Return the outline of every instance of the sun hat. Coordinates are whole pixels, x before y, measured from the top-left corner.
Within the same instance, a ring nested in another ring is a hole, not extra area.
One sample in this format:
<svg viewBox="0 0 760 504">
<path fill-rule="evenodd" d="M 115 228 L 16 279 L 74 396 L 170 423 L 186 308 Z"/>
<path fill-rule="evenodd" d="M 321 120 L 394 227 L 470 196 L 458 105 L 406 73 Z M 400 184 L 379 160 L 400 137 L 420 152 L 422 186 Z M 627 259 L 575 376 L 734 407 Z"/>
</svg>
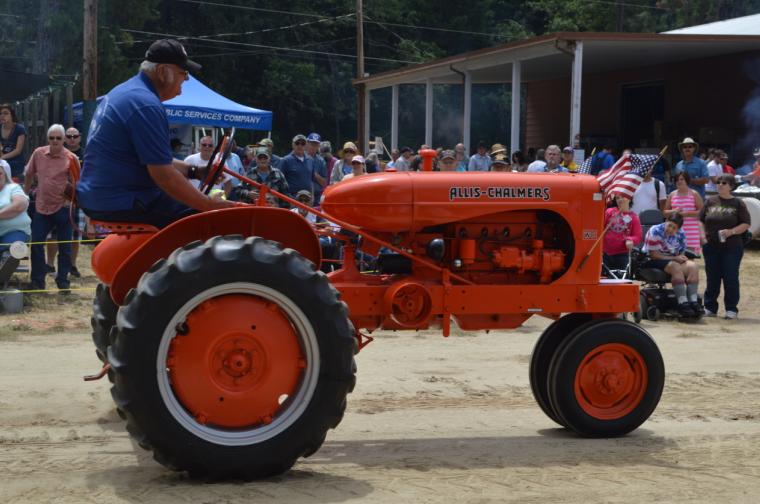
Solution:
<svg viewBox="0 0 760 504">
<path fill-rule="evenodd" d="M 342 151 L 343 150 L 351 150 L 355 152 L 358 152 L 357 146 L 352 142 L 350 141 L 348 141 L 344 143 Z"/>
<path fill-rule="evenodd" d="M 689 137 L 685 137 L 683 141 L 679 142 L 678 147 L 680 151 L 684 145 L 694 145 L 696 151 L 699 147 L 699 145 L 693 138 Z"/>
<path fill-rule="evenodd" d="M 501 153 L 506 153 L 507 151 L 506 147 L 500 143 L 496 143 L 491 146 L 490 155 L 492 156 Z"/>
<path fill-rule="evenodd" d="M 499 153 L 495 155 L 494 155 L 492 159 L 492 163 L 509 164 L 509 161 L 508 156 L 504 153 Z"/>
</svg>

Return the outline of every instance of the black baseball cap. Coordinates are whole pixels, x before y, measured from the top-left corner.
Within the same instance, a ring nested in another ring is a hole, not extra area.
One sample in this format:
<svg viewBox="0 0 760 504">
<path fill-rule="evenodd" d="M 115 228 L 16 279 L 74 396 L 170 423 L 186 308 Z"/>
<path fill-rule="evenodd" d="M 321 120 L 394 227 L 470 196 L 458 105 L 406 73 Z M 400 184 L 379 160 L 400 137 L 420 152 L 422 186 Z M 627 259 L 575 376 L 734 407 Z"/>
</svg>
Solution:
<svg viewBox="0 0 760 504">
<path fill-rule="evenodd" d="M 154 63 L 174 64 L 185 70 L 195 73 L 201 70 L 201 65 L 189 59 L 186 51 L 180 42 L 174 39 L 163 39 L 153 42 L 146 52 L 145 57 L 146 60 Z"/>
</svg>

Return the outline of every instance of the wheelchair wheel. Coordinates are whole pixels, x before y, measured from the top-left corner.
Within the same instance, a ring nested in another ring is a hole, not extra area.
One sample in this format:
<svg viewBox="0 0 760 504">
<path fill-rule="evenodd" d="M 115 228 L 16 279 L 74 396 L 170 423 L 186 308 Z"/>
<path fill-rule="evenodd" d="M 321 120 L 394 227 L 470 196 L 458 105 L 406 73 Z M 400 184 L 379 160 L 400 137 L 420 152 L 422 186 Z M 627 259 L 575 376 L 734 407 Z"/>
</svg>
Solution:
<svg viewBox="0 0 760 504">
<path fill-rule="evenodd" d="M 657 321 L 661 318 L 661 313 L 659 309 L 655 306 L 648 306 L 646 312 L 646 318 L 651 321 Z"/>
</svg>

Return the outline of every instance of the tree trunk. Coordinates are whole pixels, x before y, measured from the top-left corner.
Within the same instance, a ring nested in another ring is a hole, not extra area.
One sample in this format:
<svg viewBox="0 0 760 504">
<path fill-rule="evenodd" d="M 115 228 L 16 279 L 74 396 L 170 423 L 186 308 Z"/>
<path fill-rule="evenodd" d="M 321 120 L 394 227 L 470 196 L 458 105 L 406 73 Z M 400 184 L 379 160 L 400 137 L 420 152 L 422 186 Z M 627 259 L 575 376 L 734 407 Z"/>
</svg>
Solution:
<svg viewBox="0 0 760 504">
<path fill-rule="evenodd" d="M 60 0 L 40 0 L 40 8 L 37 26 L 36 49 L 32 67 L 33 73 L 40 74 L 48 74 L 50 73 L 55 51 L 54 42 L 54 34 L 52 28 L 52 20 L 59 14 L 61 5 Z"/>
</svg>

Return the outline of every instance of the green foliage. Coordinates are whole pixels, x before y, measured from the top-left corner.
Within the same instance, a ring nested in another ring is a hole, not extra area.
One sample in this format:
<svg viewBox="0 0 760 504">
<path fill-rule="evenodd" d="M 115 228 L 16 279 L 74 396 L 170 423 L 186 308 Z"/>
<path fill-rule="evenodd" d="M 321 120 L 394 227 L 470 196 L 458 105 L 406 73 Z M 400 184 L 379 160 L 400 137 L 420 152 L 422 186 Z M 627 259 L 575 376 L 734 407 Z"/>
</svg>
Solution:
<svg viewBox="0 0 760 504">
<path fill-rule="evenodd" d="M 182 36 L 190 56 L 205 65 L 200 80 L 235 101 L 274 111 L 275 142 L 282 148 L 296 132 L 318 131 L 337 145 L 356 137 L 356 95 L 351 81 L 356 75 L 355 59 L 349 57 L 356 52 L 355 0 L 214 0 L 227 6 L 177 0 L 99 0 L 99 90 L 103 93 L 135 73 L 149 43 L 164 34 Z M 413 62 L 421 62 L 554 31 L 615 31 L 618 11 L 614 1 L 572 0 L 428 0 L 364 0 L 366 72 L 374 74 Z M 0 63 L 6 69 L 29 71 L 41 62 L 40 32 L 51 40 L 46 68 L 52 76 L 82 73 L 82 3 L 53 0 L 0 0 L 0 20 L 0 38 L 5 43 Z M 760 0 L 626 0 L 622 8 L 623 31 L 654 32 L 760 12 Z M 473 139 L 507 139 L 510 90 L 502 86 L 476 86 L 472 107 L 480 111 L 473 126 Z M 424 87 L 404 86 L 401 92 L 401 143 L 420 143 L 424 122 Z M 453 143 L 462 131 L 455 118 L 461 106 L 461 87 L 451 86 L 436 89 L 435 122 L 447 125 L 434 140 L 443 144 Z M 389 135 L 390 93 L 373 93 L 372 134 Z M 314 13 L 324 18 L 297 15 L 293 13 Z"/>
</svg>

